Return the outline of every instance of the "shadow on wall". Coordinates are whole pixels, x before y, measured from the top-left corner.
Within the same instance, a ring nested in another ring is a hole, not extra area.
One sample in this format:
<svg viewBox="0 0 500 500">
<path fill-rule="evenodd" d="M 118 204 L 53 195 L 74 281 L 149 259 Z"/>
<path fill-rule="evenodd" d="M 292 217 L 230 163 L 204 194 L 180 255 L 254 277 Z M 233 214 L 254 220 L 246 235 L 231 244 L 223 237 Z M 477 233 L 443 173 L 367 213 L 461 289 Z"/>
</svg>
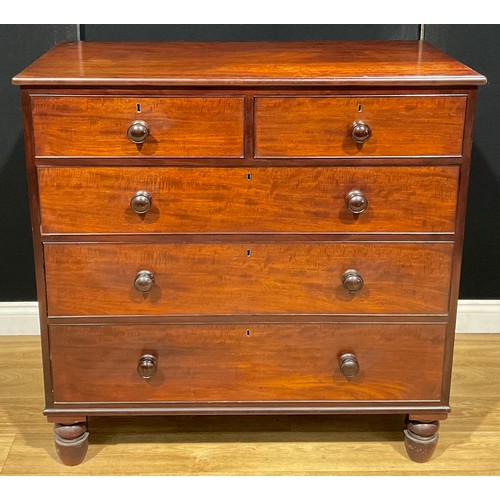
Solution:
<svg viewBox="0 0 500 500">
<path fill-rule="evenodd" d="M 11 144 L 10 151 L 3 151 L 0 166 L 0 198 L 1 202 L 0 231 L 2 237 L 0 265 L 0 275 L 2 279 L 0 285 L 0 301 L 36 301 L 35 280 L 31 230 L 23 138 L 21 131 L 17 131 L 17 135 Z"/>
<path fill-rule="evenodd" d="M 0 25 L 0 36 L 0 105 L 3 118 L 0 122 L 0 136 L 2 140 L 0 151 L 0 198 L 1 202 L 0 223 L 1 244 L 0 249 L 0 302 L 36 300 L 34 268 L 31 232 L 22 127 L 21 101 L 19 89 L 11 84 L 12 77 L 54 45 L 65 40 L 75 40 L 77 36 L 77 25 Z"/>
<path fill-rule="evenodd" d="M 498 256 L 500 245 L 500 225 L 498 221 L 500 210 L 500 142 L 498 138 L 498 116 L 500 112 L 500 67 L 498 55 L 498 47 L 500 43 L 500 26 L 483 24 L 479 25 L 430 25 L 425 25 L 425 39 L 432 44 L 486 76 L 488 80 L 487 86 L 479 87 L 474 132 L 468 202 L 468 210 L 466 218 L 464 246 L 460 292 L 460 299 L 500 299 L 500 269 Z"/>
<path fill-rule="evenodd" d="M 460 299 L 478 298 L 487 299 L 498 299 L 500 295 L 500 270 L 499 259 L 500 237 L 500 225 L 497 214 L 500 208 L 500 171 L 495 175 L 495 165 L 491 164 L 478 146 L 474 145 L 472 152 L 471 168 L 464 243 L 460 292 Z"/>
<path fill-rule="evenodd" d="M 84 30 L 85 40 L 92 41 L 228 41 L 263 41 L 272 40 L 276 41 L 309 40 L 393 40 L 418 39 L 419 33 L 419 24 L 379 24 L 329 25 L 271 24 L 267 25 L 245 24 L 173 25 L 118 25 L 85 25 Z"/>
</svg>

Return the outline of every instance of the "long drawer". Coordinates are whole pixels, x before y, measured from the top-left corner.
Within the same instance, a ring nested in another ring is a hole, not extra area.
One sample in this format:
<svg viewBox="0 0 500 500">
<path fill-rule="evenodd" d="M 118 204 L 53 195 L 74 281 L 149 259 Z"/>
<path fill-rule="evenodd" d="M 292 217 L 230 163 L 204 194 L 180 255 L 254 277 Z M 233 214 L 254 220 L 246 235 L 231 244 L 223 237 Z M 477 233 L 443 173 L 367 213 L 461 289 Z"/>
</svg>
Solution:
<svg viewBox="0 0 500 500">
<path fill-rule="evenodd" d="M 239 157 L 243 155 L 244 101 L 242 97 L 161 97 L 61 96 L 33 96 L 31 102 L 36 156 L 105 157 L 119 156 L 140 157 Z M 149 133 L 142 144 L 137 144 L 128 139 L 129 126 L 138 121 L 145 123 Z"/>
<path fill-rule="evenodd" d="M 445 325 L 426 325 L 425 330 L 419 325 L 308 324 L 304 325 L 147 325 L 135 324 L 118 326 L 70 326 L 54 325 L 50 327 L 50 358 L 56 403 L 75 402 L 243 401 L 297 400 L 377 401 L 420 400 L 435 401 L 440 399 L 445 329 Z M 348 358 L 349 369 L 343 373 L 340 363 Z"/>
<path fill-rule="evenodd" d="M 135 233 L 284 232 L 454 232 L 459 167 L 269 167 L 265 168 L 147 167 L 47 167 L 38 167 L 39 193 L 42 233 Z"/>
<path fill-rule="evenodd" d="M 395 96 L 379 97 L 356 96 L 350 97 L 256 97 L 255 102 L 255 157 L 327 157 L 400 156 L 404 157 L 419 156 L 461 156 L 466 104 L 466 96 L 446 95 Z M 368 139 L 363 144 L 352 139 L 351 128 L 355 122 L 364 124 L 357 135 L 358 140 Z"/>
<path fill-rule="evenodd" d="M 322 242 L 318 243 L 235 243 L 118 244 L 108 243 L 49 243 L 44 245 L 48 316 L 92 315 L 189 314 L 447 314 L 453 244 L 445 242 L 411 243 Z"/>
</svg>

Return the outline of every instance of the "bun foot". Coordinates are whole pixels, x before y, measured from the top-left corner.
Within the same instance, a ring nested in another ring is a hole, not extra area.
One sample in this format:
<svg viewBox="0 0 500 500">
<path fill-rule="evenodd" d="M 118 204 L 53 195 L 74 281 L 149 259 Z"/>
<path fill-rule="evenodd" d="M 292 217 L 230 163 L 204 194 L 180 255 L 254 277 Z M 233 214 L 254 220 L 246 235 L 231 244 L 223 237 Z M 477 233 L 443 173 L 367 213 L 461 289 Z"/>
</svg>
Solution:
<svg viewBox="0 0 500 500">
<path fill-rule="evenodd" d="M 405 419 L 406 428 L 404 431 L 404 440 L 407 454 L 411 460 L 420 463 L 424 463 L 430 460 L 437 445 L 439 436 L 438 432 L 439 428 L 439 421 L 436 420 L 428 422 Z"/>
<path fill-rule="evenodd" d="M 84 422 L 71 425 L 57 424 L 54 425 L 54 438 L 56 451 L 60 460 L 64 465 L 71 466 L 76 466 L 83 462 L 87 453 L 88 447 L 89 433 L 87 430 L 87 424 Z"/>
</svg>

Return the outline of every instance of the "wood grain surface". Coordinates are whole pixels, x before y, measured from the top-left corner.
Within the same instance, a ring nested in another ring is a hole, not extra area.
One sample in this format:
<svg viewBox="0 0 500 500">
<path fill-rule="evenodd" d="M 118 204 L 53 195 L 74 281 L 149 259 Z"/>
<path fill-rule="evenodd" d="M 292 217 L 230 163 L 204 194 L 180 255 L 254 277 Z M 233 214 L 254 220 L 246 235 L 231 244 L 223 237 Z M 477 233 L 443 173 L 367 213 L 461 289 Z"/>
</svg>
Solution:
<svg viewBox="0 0 500 500">
<path fill-rule="evenodd" d="M 443 418 L 447 416 L 454 326 L 476 85 L 484 84 L 487 79 L 423 42 L 174 43 L 68 43 L 55 48 L 13 79 L 23 87 L 26 146 L 41 311 L 47 418 L 66 423 L 112 414 L 140 415 L 145 423 L 148 413 L 236 411 L 231 402 L 253 401 L 258 412 L 315 412 L 411 413 L 412 418 Z M 0 473 L 12 473 L 18 463 L 38 471 L 45 451 L 33 423 L 33 410 L 23 413 L 26 400 L 33 404 L 33 372 L 18 373 L 19 366 L 32 360 L 17 345 L 0 364 L 3 376 L 0 401 L 8 401 L 0 419 Z M 153 209 L 137 223 L 128 206 L 137 182 L 152 178 Z M 369 195 L 369 210 L 354 219 L 342 216 L 344 191 L 354 182 Z M 297 470 L 293 463 L 273 467 L 259 451 L 261 439 L 241 448 L 251 472 Z M 467 365 L 474 388 L 467 396 L 465 413 L 482 401 L 477 389 L 491 382 L 492 372 L 473 378 L 485 359 L 471 354 Z M 324 438 L 303 471 L 320 475 L 336 447 Z M 163 472 L 181 473 L 182 456 L 173 467 L 165 465 L 164 452 L 138 459 L 133 471 L 150 473 L 157 458 Z M 338 356 L 350 350 L 358 357 L 361 372 L 349 381 L 339 375 Z M 139 147 L 127 140 L 127 129 L 133 120 L 147 121 L 151 135 Z M 156 358 L 159 372 L 148 382 L 136 375 L 137 361 L 146 353 Z M 353 295 L 343 289 L 341 276 L 348 269 L 357 269 L 365 286 Z M 363 146 L 354 143 L 348 130 L 355 120 L 369 124 L 372 135 Z M 154 273 L 155 282 L 150 292 L 138 292 L 133 279 L 144 268 Z M 379 445 L 367 444 L 378 465 L 369 467 L 356 449 L 356 471 L 372 472 L 380 467 Z M 215 473 L 210 448 L 190 470 Z M 291 453 L 282 440 L 267 436 L 274 444 L 267 452 L 281 456 Z M 87 461 L 107 448 L 97 432 Z M 302 433 L 308 425 L 287 416 L 288 431 Z M 229 458 L 228 473 L 242 473 L 242 460 Z M 40 233 L 39 196 L 43 207 L 43 224 L 61 233 Z M 168 225 L 176 228 L 177 234 L 153 235 Z M 136 436 L 132 452 L 140 454 L 144 439 Z M 339 428 L 344 440 L 350 419 Z M 164 180 L 164 172 L 176 172 L 174 179 Z M 103 185 L 103 193 L 88 192 Z M 342 233 L 324 237 L 321 231 Z M 493 471 L 491 464 L 476 470 Z M 167 198 L 175 190 L 177 201 Z"/>
<path fill-rule="evenodd" d="M 457 334 L 452 385 L 452 415 L 441 423 L 439 444 L 431 463 L 417 464 L 407 459 L 403 447 L 403 415 L 346 415 L 192 416 L 90 417 L 89 422 L 91 444 L 86 460 L 78 467 L 69 468 L 61 464 L 55 456 L 52 428 L 43 415 L 43 380 L 39 336 L 0 336 L 0 475 L 86 476 L 113 475 L 241 475 L 245 476 L 272 475 L 293 476 L 336 475 L 427 476 L 431 475 L 458 476 L 500 475 L 498 452 L 500 445 L 500 335 L 479 334 Z"/>
<path fill-rule="evenodd" d="M 37 168 L 42 233 L 137 233 L 284 232 L 454 232 L 459 169 L 455 167 L 252 167 L 248 168 L 162 167 L 51 167 Z M 368 209 L 360 215 L 352 214 L 346 206 L 345 197 L 351 190 L 361 190 L 368 201 Z M 152 207 L 146 214 L 137 214 L 129 206 L 135 192 L 145 190 L 152 195 Z"/>
<path fill-rule="evenodd" d="M 116 85 L 168 86 L 173 85 L 234 85 L 326 85 L 335 86 L 344 85 L 373 86 L 396 85 L 481 85 L 486 83 L 486 78 L 423 41 L 371 41 L 218 42 L 71 42 L 58 46 L 14 77 L 13 83 L 19 85 Z"/>
<path fill-rule="evenodd" d="M 462 152 L 462 142 L 467 98 L 456 96 L 430 96 L 349 97 L 256 97 L 255 102 L 255 157 L 321 157 L 350 156 L 354 157 L 375 156 L 460 156 Z M 363 144 L 358 144 L 351 138 L 350 129 L 355 121 L 363 121 L 371 128 L 372 136 Z"/>
<path fill-rule="evenodd" d="M 246 244 L 46 244 L 44 249 L 49 316 L 83 315 L 176 314 L 239 314 L 252 313 L 315 314 L 447 314 L 453 243 L 253 243 Z M 348 269 L 357 269 L 364 280 L 364 289 L 352 295 L 343 288 L 341 276 Z M 142 270 L 150 270 L 157 280 L 149 293 L 138 292 L 134 287 L 135 275 Z"/>
<path fill-rule="evenodd" d="M 194 95 L 189 97 L 164 97 L 160 98 L 142 97 L 76 96 L 33 96 L 31 100 L 36 156 L 84 156 L 98 157 L 121 156 L 142 157 L 155 156 L 178 157 L 241 157 L 243 153 L 243 97 L 198 97 Z M 127 138 L 127 130 L 134 120 L 142 120 L 148 124 L 150 133 L 144 144 L 136 145 Z M 139 104 L 140 112 L 136 111 Z"/>
<path fill-rule="evenodd" d="M 70 326 L 52 325 L 49 330 L 55 403 L 66 402 L 234 401 L 311 400 L 417 400 L 439 401 L 445 330 L 445 325 L 427 325 L 424 331 L 420 325 L 331 325 L 252 325 L 137 325 L 122 326 Z M 359 362 L 360 372 L 350 380 L 339 371 L 338 358 L 344 353 L 354 354 Z M 137 372 L 138 360 L 145 354 L 156 355 L 158 366 L 156 374 L 149 380 L 142 379 Z"/>
</svg>

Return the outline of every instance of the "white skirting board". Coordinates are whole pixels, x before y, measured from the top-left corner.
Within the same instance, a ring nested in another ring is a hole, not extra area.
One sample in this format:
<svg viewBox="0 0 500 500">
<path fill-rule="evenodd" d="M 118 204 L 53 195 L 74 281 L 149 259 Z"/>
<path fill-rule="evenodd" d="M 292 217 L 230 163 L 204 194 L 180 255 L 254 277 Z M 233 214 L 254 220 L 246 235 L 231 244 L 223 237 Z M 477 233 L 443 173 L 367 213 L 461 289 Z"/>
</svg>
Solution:
<svg viewBox="0 0 500 500">
<path fill-rule="evenodd" d="M 458 304 L 456 333 L 500 333 L 500 300 L 459 300 Z"/>
<path fill-rule="evenodd" d="M 460 300 L 458 304 L 457 326 L 456 329 L 457 333 L 500 333 L 500 300 Z M 0 335 L 39 335 L 38 302 L 0 302 Z"/>
<path fill-rule="evenodd" d="M 39 335 L 40 331 L 38 312 L 38 302 L 0 302 L 0 335 Z"/>
</svg>

